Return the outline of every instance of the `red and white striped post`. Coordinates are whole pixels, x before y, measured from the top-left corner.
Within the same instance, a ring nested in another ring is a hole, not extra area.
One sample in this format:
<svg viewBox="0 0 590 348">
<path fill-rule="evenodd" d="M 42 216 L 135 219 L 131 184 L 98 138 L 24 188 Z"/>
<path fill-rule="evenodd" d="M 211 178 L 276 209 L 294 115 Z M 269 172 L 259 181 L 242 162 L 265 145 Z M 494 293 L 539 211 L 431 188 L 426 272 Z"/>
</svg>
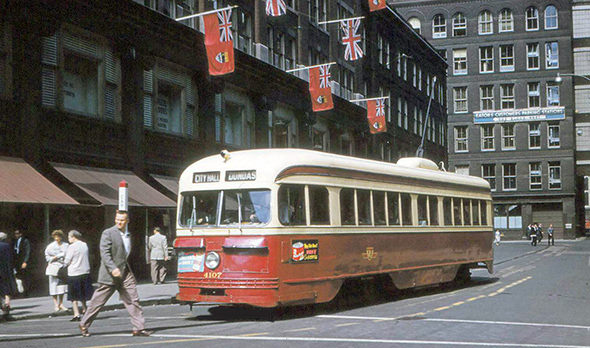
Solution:
<svg viewBox="0 0 590 348">
<path fill-rule="evenodd" d="M 128 211 L 128 183 L 124 180 L 122 180 L 119 184 L 119 195 L 118 210 L 123 211 Z"/>
</svg>

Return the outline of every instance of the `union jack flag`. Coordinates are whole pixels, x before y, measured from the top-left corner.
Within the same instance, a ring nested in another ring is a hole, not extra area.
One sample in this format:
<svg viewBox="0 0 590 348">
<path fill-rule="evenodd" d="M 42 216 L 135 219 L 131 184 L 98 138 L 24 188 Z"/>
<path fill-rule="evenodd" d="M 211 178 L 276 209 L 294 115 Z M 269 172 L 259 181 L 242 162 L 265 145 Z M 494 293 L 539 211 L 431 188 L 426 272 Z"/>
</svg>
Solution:
<svg viewBox="0 0 590 348">
<path fill-rule="evenodd" d="M 329 80 L 331 76 L 330 72 L 329 74 L 330 65 L 329 64 L 323 65 L 319 66 L 319 74 L 320 88 L 330 88 L 330 84 Z"/>
<path fill-rule="evenodd" d="M 363 57 L 363 52 L 359 44 L 361 40 L 361 36 L 357 32 L 360 25 L 360 19 L 349 19 L 342 22 L 342 29 L 344 33 L 343 35 L 342 42 L 345 47 L 345 60 L 352 61 Z"/>
<path fill-rule="evenodd" d="M 383 98 L 381 98 L 376 100 L 376 107 L 375 105 L 376 111 L 376 117 L 384 117 L 385 115 L 385 99 Z"/>
<path fill-rule="evenodd" d="M 286 14 L 286 5 L 284 1 L 285 0 L 266 0 L 266 14 L 270 16 L 280 16 Z"/>
<path fill-rule="evenodd" d="M 227 9 L 229 10 L 224 10 L 217 12 L 218 20 L 219 18 L 220 38 L 220 42 L 228 42 L 233 40 L 233 35 L 231 29 L 232 25 L 231 20 L 231 9 Z"/>
</svg>

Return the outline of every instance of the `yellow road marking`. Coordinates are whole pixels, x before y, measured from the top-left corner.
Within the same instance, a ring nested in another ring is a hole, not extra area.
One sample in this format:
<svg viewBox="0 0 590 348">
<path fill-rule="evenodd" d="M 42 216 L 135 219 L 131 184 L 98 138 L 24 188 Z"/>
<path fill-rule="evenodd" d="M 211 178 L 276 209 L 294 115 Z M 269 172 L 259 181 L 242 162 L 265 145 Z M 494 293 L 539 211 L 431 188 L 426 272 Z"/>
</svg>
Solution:
<svg viewBox="0 0 590 348">
<path fill-rule="evenodd" d="M 266 332 L 261 332 L 263 333 L 253 333 L 240 335 L 240 336 L 245 337 L 251 337 L 256 336 L 267 335 L 270 333 Z"/>
<path fill-rule="evenodd" d="M 461 305 L 465 303 L 465 301 L 458 301 L 460 302 L 453 303 L 452 306 L 457 306 Z"/>
<path fill-rule="evenodd" d="M 316 328 L 314 327 L 310 327 L 308 328 L 304 328 L 288 330 L 285 330 L 285 332 L 296 332 L 305 331 L 316 330 Z"/>
<path fill-rule="evenodd" d="M 450 306 L 445 306 L 443 307 L 435 308 L 434 311 L 440 311 L 444 310 L 449 309 L 452 307 Z"/>
<path fill-rule="evenodd" d="M 337 327 L 342 327 L 347 326 L 356 325 L 359 323 L 342 323 L 344 324 L 340 324 L 334 325 Z"/>
</svg>

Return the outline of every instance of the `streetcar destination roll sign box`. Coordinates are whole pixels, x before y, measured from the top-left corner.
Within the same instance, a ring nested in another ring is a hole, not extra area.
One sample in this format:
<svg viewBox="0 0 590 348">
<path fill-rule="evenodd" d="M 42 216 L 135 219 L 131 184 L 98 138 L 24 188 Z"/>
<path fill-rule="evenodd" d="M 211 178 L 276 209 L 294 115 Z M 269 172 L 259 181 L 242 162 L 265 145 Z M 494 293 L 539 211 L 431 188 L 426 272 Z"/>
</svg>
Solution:
<svg viewBox="0 0 590 348">
<path fill-rule="evenodd" d="M 229 182 L 236 181 L 255 181 L 256 179 L 256 170 L 241 170 L 239 171 L 227 171 L 226 174 L 225 180 Z"/>
</svg>

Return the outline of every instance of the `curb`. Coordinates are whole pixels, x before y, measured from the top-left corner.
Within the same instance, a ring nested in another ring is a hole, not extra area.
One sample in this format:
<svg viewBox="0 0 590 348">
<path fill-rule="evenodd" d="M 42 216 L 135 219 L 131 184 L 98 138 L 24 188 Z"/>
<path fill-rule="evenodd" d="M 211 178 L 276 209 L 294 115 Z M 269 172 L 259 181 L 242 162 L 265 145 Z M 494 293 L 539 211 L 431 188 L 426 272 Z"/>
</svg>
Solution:
<svg viewBox="0 0 590 348">
<path fill-rule="evenodd" d="M 20 315 L 13 315 L 12 318 L 18 321 L 22 320 L 35 319 L 49 318 L 65 316 L 70 316 L 73 314 L 70 312 L 55 313 L 39 313 Z M 142 307 L 153 305 L 164 305 L 180 303 L 175 296 L 168 298 L 166 297 L 147 300 L 140 300 L 139 302 Z M 118 304 L 106 305 L 100 311 L 108 311 L 118 309 L 123 309 L 126 307 L 121 303 L 116 303 Z"/>
</svg>

